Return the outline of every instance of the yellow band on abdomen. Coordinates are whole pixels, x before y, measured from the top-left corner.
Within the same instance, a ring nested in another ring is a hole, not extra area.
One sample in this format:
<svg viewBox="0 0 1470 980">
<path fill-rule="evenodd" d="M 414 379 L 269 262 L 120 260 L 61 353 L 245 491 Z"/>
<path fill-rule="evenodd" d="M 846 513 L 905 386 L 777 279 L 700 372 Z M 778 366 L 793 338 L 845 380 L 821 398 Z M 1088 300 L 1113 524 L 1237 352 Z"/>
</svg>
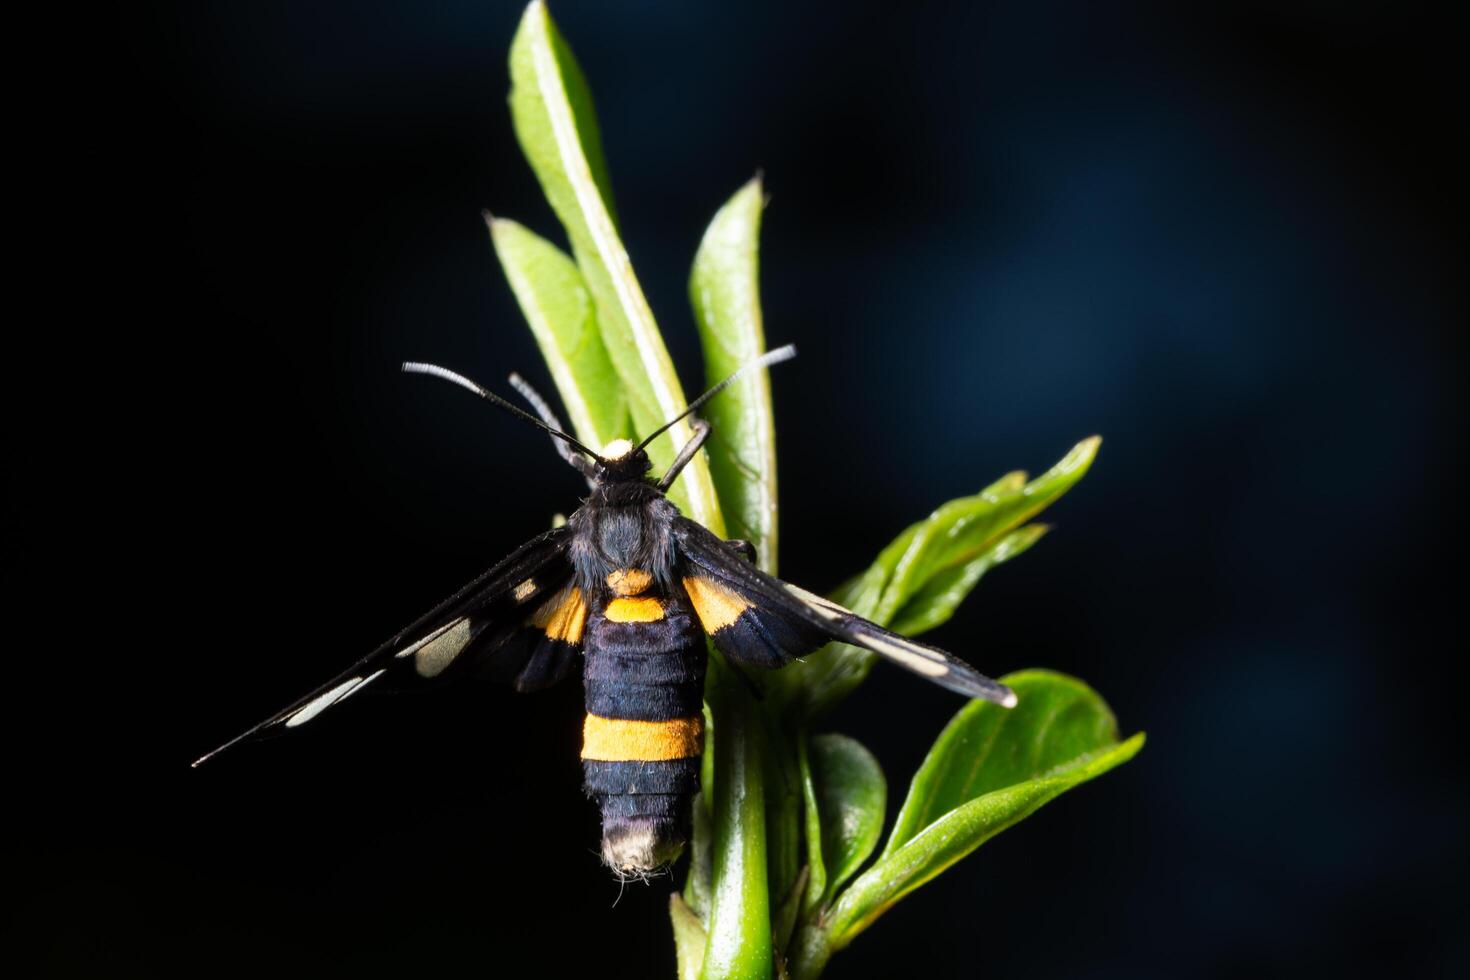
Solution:
<svg viewBox="0 0 1470 980">
<path fill-rule="evenodd" d="M 587 714 L 584 725 L 584 742 L 581 754 L 582 759 L 601 761 L 657 761 L 698 757 L 702 752 L 702 717 L 657 721 L 613 719 Z"/>
<path fill-rule="evenodd" d="M 617 597 L 608 602 L 604 610 L 604 616 L 609 622 L 624 623 L 634 623 L 655 622 L 664 618 L 664 609 L 660 600 L 653 597 Z"/>
</svg>

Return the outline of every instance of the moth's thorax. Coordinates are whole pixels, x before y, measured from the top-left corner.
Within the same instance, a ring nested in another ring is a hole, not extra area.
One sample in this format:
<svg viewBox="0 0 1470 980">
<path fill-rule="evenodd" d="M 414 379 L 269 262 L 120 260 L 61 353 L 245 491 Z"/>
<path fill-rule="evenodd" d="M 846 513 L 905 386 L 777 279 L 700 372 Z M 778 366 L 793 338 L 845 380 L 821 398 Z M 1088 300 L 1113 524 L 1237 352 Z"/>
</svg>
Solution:
<svg viewBox="0 0 1470 980">
<path fill-rule="evenodd" d="M 643 484 L 598 485 L 587 502 L 571 519 L 574 535 L 571 556 L 580 586 L 591 597 L 641 593 L 655 584 L 671 582 L 674 578 L 674 544 L 669 524 L 677 511 L 654 486 Z"/>
</svg>

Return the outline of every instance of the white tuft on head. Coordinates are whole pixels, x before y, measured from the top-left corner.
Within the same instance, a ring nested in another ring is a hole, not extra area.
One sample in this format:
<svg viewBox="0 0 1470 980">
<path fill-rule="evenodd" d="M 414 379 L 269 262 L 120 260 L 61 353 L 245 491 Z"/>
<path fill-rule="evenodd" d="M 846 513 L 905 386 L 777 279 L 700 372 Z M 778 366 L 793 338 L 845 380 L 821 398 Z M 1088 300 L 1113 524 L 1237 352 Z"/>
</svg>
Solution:
<svg viewBox="0 0 1470 980">
<path fill-rule="evenodd" d="M 608 460 L 617 460 L 625 457 L 633 450 L 633 445 L 629 440 L 620 438 L 612 441 L 602 450 L 601 455 Z"/>
</svg>

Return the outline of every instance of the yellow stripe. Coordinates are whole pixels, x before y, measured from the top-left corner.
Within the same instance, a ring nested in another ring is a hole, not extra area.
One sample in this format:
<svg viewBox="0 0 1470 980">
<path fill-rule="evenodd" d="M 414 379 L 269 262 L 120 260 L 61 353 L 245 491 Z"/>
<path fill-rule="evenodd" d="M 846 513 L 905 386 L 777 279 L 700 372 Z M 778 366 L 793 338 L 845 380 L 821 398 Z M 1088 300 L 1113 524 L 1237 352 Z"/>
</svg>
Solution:
<svg viewBox="0 0 1470 980">
<path fill-rule="evenodd" d="M 588 713 L 584 725 L 584 742 L 581 754 L 582 759 L 598 761 L 658 761 L 698 757 L 702 751 L 702 716 L 664 721 L 651 721 L 610 719 Z"/>
<path fill-rule="evenodd" d="M 741 613 L 752 606 L 745 598 L 708 578 L 696 576 L 683 578 L 684 586 L 705 631 L 711 634 L 734 623 Z"/>
<path fill-rule="evenodd" d="M 605 618 L 612 622 L 624 623 L 637 622 L 652 622 L 660 620 L 664 617 L 663 606 L 658 599 L 650 597 L 637 598 L 619 597 L 609 602 L 604 612 Z"/>
<path fill-rule="evenodd" d="M 587 608 L 577 587 L 569 586 L 540 607 L 530 621 L 531 625 L 544 630 L 548 637 L 575 645 L 581 642 L 587 616 Z"/>
</svg>

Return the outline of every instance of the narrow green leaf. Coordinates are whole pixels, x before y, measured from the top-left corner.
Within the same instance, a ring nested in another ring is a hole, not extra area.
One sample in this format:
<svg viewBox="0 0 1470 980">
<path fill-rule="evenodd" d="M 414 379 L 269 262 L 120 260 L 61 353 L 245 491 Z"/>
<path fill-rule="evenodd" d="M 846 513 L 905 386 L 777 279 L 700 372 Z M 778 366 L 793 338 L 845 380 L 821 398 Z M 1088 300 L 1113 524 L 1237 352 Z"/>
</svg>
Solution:
<svg viewBox="0 0 1470 980">
<path fill-rule="evenodd" d="M 1022 490 L 1026 485 L 1028 478 L 1027 472 L 1023 470 L 1010 471 L 980 492 L 984 494 L 988 494 L 998 496 Z"/>
<path fill-rule="evenodd" d="M 820 797 L 811 765 L 810 736 L 803 730 L 797 734 L 797 749 L 799 768 L 802 780 L 804 801 L 804 819 L 807 860 L 808 886 L 802 909 L 803 914 L 807 915 L 819 908 L 826 893 L 827 875 L 824 856 Z"/>
<path fill-rule="evenodd" d="M 678 980 L 698 980 L 706 943 L 706 935 L 700 919 L 685 903 L 677 892 L 670 896 L 669 911 L 675 939 L 677 972 Z"/>
<path fill-rule="evenodd" d="M 913 782 L 888 843 L 877 862 L 840 895 L 820 926 L 830 951 L 842 948 L 894 903 L 935 876 L 998 833 L 1025 818 L 1054 797 L 1130 759 L 1144 745 L 1141 733 L 1120 744 L 1114 717 L 1105 702 L 1081 681 L 1051 672 L 1032 669 L 1002 678 L 1018 693 L 1019 705 L 1008 711 L 988 702 L 974 701 L 961 710 L 944 730 Z"/>
<path fill-rule="evenodd" d="M 752 696 L 736 678 L 730 677 L 718 656 L 711 656 L 706 694 L 716 727 L 714 770 L 717 775 L 712 796 L 712 890 L 702 977 L 706 980 L 728 980 L 732 978 L 769 978 L 772 970 L 772 937 L 768 886 L 763 785 L 763 733 Z"/>
<path fill-rule="evenodd" d="M 542 1 L 534 0 L 526 8 L 511 47 L 510 57 L 513 85 L 516 81 L 516 57 L 525 59 L 523 77 L 533 78 L 542 70 L 548 78 L 544 83 L 548 94 L 542 94 L 540 81 L 518 91 L 513 87 L 510 97 L 513 125 L 524 153 L 540 175 L 536 159 L 530 159 L 533 148 L 548 169 L 562 166 L 585 171 L 610 218 L 616 223 L 614 200 L 593 99 L 583 71 Z M 576 192 L 565 182 L 558 182 L 554 188 L 544 188 L 550 201 L 552 189 L 562 198 L 550 202 L 559 215 L 561 207 L 576 208 Z M 556 145 L 560 138 L 577 145 L 582 164 L 570 153 L 565 164 L 560 163 L 562 152 Z M 551 63 L 543 68 L 532 62 L 533 57 L 550 56 Z M 552 127 L 569 125 L 572 133 L 562 137 Z M 535 105 L 538 100 L 551 100 L 544 106 Z"/>
<path fill-rule="evenodd" d="M 809 767 L 816 805 L 819 838 L 808 842 L 809 853 L 820 852 L 825 870 L 823 886 L 819 890 L 814 882 L 815 901 L 808 899 L 808 909 L 829 901 L 839 886 L 852 876 L 871 854 L 881 834 L 886 802 L 886 782 L 880 765 L 867 749 L 854 739 L 838 734 L 825 734 L 810 739 Z"/>
<path fill-rule="evenodd" d="M 1027 550 L 1044 532 L 1044 528 L 1019 528 L 1073 486 L 1088 471 L 1101 440 L 1096 436 L 1082 441 L 1046 473 L 1027 483 L 1023 472 L 1009 473 L 972 497 L 959 498 L 942 505 L 927 518 L 907 528 L 886 547 L 868 570 L 833 593 L 834 600 L 875 622 L 912 635 L 944 622 L 987 570 Z M 877 657 L 870 652 L 850 645 L 832 644 L 779 673 L 782 702 L 796 706 L 809 716 L 828 711 L 865 679 Z"/>
<path fill-rule="evenodd" d="M 613 364 L 623 382 L 635 428 L 646 434 L 683 411 L 687 404 L 668 353 L 614 222 L 591 99 L 579 68 L 540 0 L 534 0 L 526 9 L 510 51 L 511 111 L 520 145 L 565 230 L 596 309 L 598 324 Z M 706 457 L 699 455 L 686 468 L 669 495 L 683 511 L 718 534 L 724 535 L 724 525 Z M 693 432 L 686 418 L 648 447 L 656 468 L 666 467 Z"/>
<path fill-rule="evenodd" d="M 1013 473 L 974 496 L 951 501 L 938 508 L 917 530 L 914 537 L 894 561 L 894 567 L 878 611 L 888 622 L 938 572 L 969 561 L 995 544 L 999 537 L 1039 513 L 1074 485 L 1089 469 L 1101 441 L 1096 435 L 1081 442 L 1047 472 L 1015 490 L 1008 489 L 1015 484 Z"/>
<path fill-rule="evenodd" d="M 1016 708 L 987 710 L 976 700 L 959 711 L 939 736 L 914 777 L 883 854 L 888 855 L 946 813 L 982 795 L 1031 778 L 1118 742 L 1117 722 L 1103 699 L 1079 679 L 1046 670 L 1027 670 L 1006 678 L 1019 699 Z"/>
<path fill-rule="evenodd" d="M 949 620 L 961 602 L 974 588 L 986 571 L 1025 552 L 1050 529 L 1046 524 L 1033 523 L 1011 532 L 967 562 L 942 570 L 929 579 L 905 604 L 893 621 L 891 628 L 904 635 L 917 635 L 934 628 Z"/>
<path fill-rule="evenodd" d="M 1131 759 L 1145 744 L 1142 732 L 1120 744 L 1077 759 L 1045 776 L 1000 789 L 971 801 L 946 814 L 892 854 L 881 859 L 846 890 L 833 907 L 824 929 L 834 949 L 841 949 L 900 899 L 930 880 L 995 835 L 1024 819 L 1056 796 Z"/>
<path fill-rule="evenodd" d="M 715 384 L 766 350 L 759 294 L 758 254 L 760 224 L 764 198 L 759 176 L 748 182 L 721 208 L 708 226 L 695 258 L 688 287 L 703 350 L 707 385 Z M 749 540 L 755 547 L 759 566 L 774 575 L 777 555 L 777 505 L 775 440 L 769 378 L 766 370 L 748 373 L 702 410 L 714 430 L 707 444 L 711 472 L 731 537 Z"/>
<path fill-rule="evenodd" d="M 487 222 L 499 261 L 547 364 L 576 437 L 595 449 L 632 434 L 622 384 L 612 365 L 598 329 L 594 307 L 577 264 L 553 244 L 514 221 L 487 216 Z"/>
</svg>

